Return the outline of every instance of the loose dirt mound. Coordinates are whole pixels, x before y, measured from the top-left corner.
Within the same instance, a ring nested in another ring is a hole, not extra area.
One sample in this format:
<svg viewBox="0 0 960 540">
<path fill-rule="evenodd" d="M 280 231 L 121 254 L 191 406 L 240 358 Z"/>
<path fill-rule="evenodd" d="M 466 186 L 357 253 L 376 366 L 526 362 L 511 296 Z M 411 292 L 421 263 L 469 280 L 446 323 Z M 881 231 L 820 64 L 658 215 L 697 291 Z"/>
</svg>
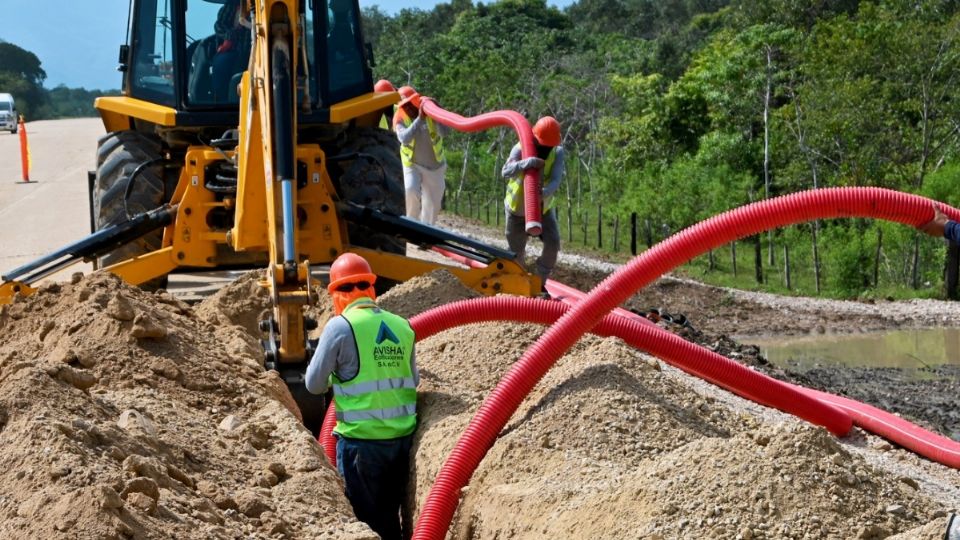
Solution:
<svg viewBox="0 0 960 540">
<path fill-rule="evenodd" d="M 409 318 L 433 308 L 459 300 L 478 297 L 479 294 L 465 286 L 450 272 L 439 270 L 407 281 L 394 287 L 378 298 L 378 304 L 393 313 Z"/>
<path fill-rule="evenodd" d="M 152 295 L 127 286 L 112 276 L 98 274 L 77 284 L 52 287 L 0 310 L 0 537 L 9 538 L 374 538 L 368 528 L 354 519 L 336 476 L 310 435 L 281 403 L 291 401 L 282 381 L 261 369 L 259 345 L 239 327 L 202 322 L 190 307 L 163 293 Z"/>
<path fill-rule="evenodd" d="M 618 340 L 586 337 L 561 359 L 524 402 L 480 466 L 465 493 L 452 529 L 454 538 L 882 538 L 906 531 L 905 538 L 938 538 L 936 526 L 928 525 L 960 503 L 925 497 L 915 479 L 875 467 L 821 429 L 775 413 L 755 417 L 740 399 L 727 395 L 722 402 L 693 389 L 688 376 L 626 347 Z M 478 325 L 446 331 L 418 344 L 418 362 L 422 371 L 419 442 L 412 473 L 416 488 L 415 505 L 422 505 L 436 474 L 483 398 L 543 330 L 537 326 L 504 323 Z"/>
<path fill-rule="evenodd" d="M 244 328 L 250 336 L 256 336 L 261 335 L 258 324 L 262 313 L 270 308 L 270 296 L 268 290 L 260 285 L 259 281 L 266 273 L 262 271 L 252 271 L 243 275 L 227 286 L 219 290 L 196 307 L 196 312 L 199 318 L 217 326 L 232 325 L 238 325 Z"/>
</svg>

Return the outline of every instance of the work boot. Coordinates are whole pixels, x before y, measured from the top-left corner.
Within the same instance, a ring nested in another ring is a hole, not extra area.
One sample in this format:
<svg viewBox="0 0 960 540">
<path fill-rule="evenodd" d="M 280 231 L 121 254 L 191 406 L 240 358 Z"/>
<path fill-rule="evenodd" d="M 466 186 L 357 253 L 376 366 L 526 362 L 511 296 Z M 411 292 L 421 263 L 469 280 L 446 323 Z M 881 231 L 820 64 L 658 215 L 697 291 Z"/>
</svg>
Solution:
<svg viewBox="0 0 960 540">
<path fill-rule="evenodd" d="M 543 299 L 548 300 L 552 299 L 552 297 L 545 287 L 545 285 L 541 285 L 541 290 L 538 296 L 539 298 Z"/>
</svg>

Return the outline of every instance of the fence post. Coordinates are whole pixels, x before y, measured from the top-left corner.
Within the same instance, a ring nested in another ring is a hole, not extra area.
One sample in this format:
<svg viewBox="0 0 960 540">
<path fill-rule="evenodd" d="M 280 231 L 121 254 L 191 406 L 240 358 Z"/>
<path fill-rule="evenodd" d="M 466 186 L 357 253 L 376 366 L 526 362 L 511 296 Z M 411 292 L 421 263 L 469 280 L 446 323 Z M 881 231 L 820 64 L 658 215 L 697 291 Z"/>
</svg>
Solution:
<svg viewBox="0 0 960 540">
<path fill-rule="evenodd" d="M 573 223 L 572 211 L 573 205 L 568 203 L 567 210 L 567 219 L 568 237 L 568 241 L 572 243 L 573 241 L 574 230 Z"/>
<path fill-rule="evenodd" d="M 875 253 L 874 276 L 874 287 L 878 287 L 880 259 L 882 251 L 882 229 L 878 228 L 877 231 L 877 248 Z"/>
<path fill-rule="evenodd" d="M 619 252 L 619 219 L 621 217 L 617 214 L 614 221 L 614 229 L 613 252 Z"/>
<path fill-rule="evenodd" d="M 597 217 L 597 227 L 598 249 L 602 249 L 603 245 L 602 228 L 602 204 L 597 205 L 598 210 Z"/>
<path fill-rule="evenodd" d="M 789 247 L 785 242 L 783 246 L 785 269 L 785 276 L 786 286 L 787 290 L 791 290 L 791 274 L 789 252 Z"/>
<path fill-rule="evenodd" d="M 712 272 L 715 268 L 715 263 L 714 252 L 712 249 L 708 251 L 708 270 Z"/>
<path fill-rule="evenodd" d="M 734 241 L 729 245 L 731 245 L 732 267 L 732 272 L 734 277 L 737 278 L 737 260 L 736 245 L 736 241 Z"/>
<path fill-rule="evenodd" d="M 754 255 L 755 277 L 757 283 L 760 284 L 764 283 L 762 249 L 762 242 L 761 235 L 759 234 L 753 236 L 754 250 Z"/>
<path fill-rule="evenodd" d="M 581 220 L 582 224 L 582 228 L 583 242 L 584 246 L 587 246 L 587 238 L 588 220 L 589 216 L 587 211 L 584 210 L 585 215 L 583 215 Z"/>
<path fill-rule="evenodd" d="M 630 217 L 631 225 L 631 234 L 630 247 L 631 255 L 636 256 L 637 254 L 637 217 L 638 217 L 636 212 L 632 212 Z"/>
<path fill-rule="evenodd" d="M 920 257 L 919 250 L 920 238 L 919 233 L 916 233 L 914 240 L 912 273 L 912 289 L 919 289 L 920 263 Z"/>
</svg>

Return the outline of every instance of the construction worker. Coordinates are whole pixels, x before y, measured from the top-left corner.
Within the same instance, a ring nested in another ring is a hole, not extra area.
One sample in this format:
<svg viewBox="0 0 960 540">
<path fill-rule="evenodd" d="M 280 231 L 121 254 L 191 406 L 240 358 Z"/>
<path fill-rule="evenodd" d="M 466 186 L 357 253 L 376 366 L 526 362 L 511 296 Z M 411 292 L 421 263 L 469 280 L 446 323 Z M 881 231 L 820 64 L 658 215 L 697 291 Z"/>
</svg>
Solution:
<svg viewBox="0 0 960 540">
<path fill-rule="evenodd" d="M 374 287 L 376 277 L 365 259 L 353 253 L 346 253 L 338 257 L 331 266 L 328 290 L 332 297 L 335 314 L 324 327 L 315 353 L 306 370 L 305 383 L 307 390 L 316 394 L 323 394 L 332 385 L 337 421 L 334 430 L 338 470 L 345 482 L 345 492 L 358 519 L 368 524 L 382 539 L 403 539 L 401 513 L 408 481 L 411 440 L 417 425 L 416 405 L 419 376 L 415 362 L 414 333 L 408 321 L 376 306 Z"/>
<path fill-rule="evenodd" d="M 527 240 L 527 234 L 525 230 L 525 216 L 523 180 L 524 172 L 529 169 L 537 169 L 541 180 L 542 230 L 540 237 L 543 244 L 542 252 L 536 263 L 536 273 L 545 284 L 555 266 L 560 248 L 560 235 L 556 213 L 554 195 L 561 183 L 565 168 L 564 151 L 561 145 L 561 131 L 559 123 L 552 117 L 546 116 L 539 119 L 533 127 L 535 142 L 536 156 L 521 160 L 521 146 L 518 142 L 513 148 L 508 159 L 502 169 L 502 176 L 508 179 L 506 195 L 504 202 L 506 215 L 505 232 L 510 251 L 516 252 L 518 262 L 525 266 L 525 251 Z M 541 292 L 546 296 L 545 285 Z"/>
<path fill-rule="evenodd" d="M 421 97 L 412 87 L 404 86 L 399 89 L 402 99 L 398 106 L 398 110 L 394 117 L 394 127 L 401 145 L 401 159 L 403 166 L 407 217 L 432 225 L 436 222 L 445 189 L 445 175 L 447 168 L 443 143 L 443 139 L 449 131 L 447 127 L 420 113 Z"/>
<path fill-rule="evenodd" d="M 382 92 L 396 92 L 396 89 L 390 81 L 385 79 L 381 79 L 376 82 L 374 86 L 374 91 L 379 93 Z M 381 129 L 388 130 L 390 129 L 390 121 L 396 112 L 396 107 L 394 107 L 392 113 L 388 116 L 387 109 L 383 110 L 385 114 L 381 116 L 379 126 Z"/>
<path fill-rule="evenodd" d="M 931 236 L 942 237 L 954 242 L 960 243 L 960 223 L 950 219 L 940 210 L 938 206 L 934 203 L 933 205 L 934 215 L 933 219 L 918 228 Z"/>
<path fill-rule="evenodd" d="M 239 102 L 239 96 L 237 88 L 239 76 L 247 67 L 250 50 L 250 22 L 246 18 L 239 0 L 227 0 L 220 8 L 214 27 L 219 44 L 213 57 L 211 69 L 213 98 L 216 103 Z"/>
</svg>

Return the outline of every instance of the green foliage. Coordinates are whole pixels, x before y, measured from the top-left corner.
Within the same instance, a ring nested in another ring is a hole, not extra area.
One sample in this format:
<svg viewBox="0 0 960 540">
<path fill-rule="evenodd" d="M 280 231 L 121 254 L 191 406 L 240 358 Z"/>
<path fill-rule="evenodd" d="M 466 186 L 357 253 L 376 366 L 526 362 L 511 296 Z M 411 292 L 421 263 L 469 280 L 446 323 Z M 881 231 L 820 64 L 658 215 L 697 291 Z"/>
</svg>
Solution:
<svg viewBox="0 0 960 540">
<path fill-rule="evenodd" d="M 42 85 L 47 75 L 40 66 L 40 62 L 34 53 L 25 50 L 11 43 L 0 42 L 0 91 L 12 94 L 17 102 L 19 113 L 29 118 L 33 118 L 47 100 Z"/>
<path fill-rule="evenodd" d="M 378 59 L 377 74 L 399 84 L 410 83 L 448 108 L 466 116 L 503 108 L 521 111 L 531 122 L 545 113 L 555 116 L 563 127 L 568 167 L 561 193 L 575 242 L 590 244 L 598 205 L 604 207 L 602 228 L 626 223 L 634 212 L 642 223 L 650 222 L 653 241 L 722 211 L 764 198 L 818 187 L 879 186 L 921 194 L 958 205 L 960 100 L 953 98 L 960 76 L 960 4 L 952 1 L 820 0 L 579 0 L 561 12 L 540 0 L 503 0 L 486 4 L 460 0 L 430 10 L 404 10 L 394 17 L 367 10 L 367 21 Z M 901 225 L 857 220 L 822 221 L 818 241 L 822 293 L 837 296 L 933 294 L 943 280 L 943 245 Z M 506 130 L 451 136 L 448 184 L 460 195 L 493 203 L 502 195 L 503 181 L 497 173 L 516 136 Z M 774 232 L 773 236 L 762 236 L 764 288 L 787 291 L 785 250 L 791 257 L 791 291 L 816 295 L 812 223 Z M 689 270 L 706 279 L 756 288 L 752 244 L 739 242 L 737 277 L 728 257 L 694 261 Z"/>
</svg>

